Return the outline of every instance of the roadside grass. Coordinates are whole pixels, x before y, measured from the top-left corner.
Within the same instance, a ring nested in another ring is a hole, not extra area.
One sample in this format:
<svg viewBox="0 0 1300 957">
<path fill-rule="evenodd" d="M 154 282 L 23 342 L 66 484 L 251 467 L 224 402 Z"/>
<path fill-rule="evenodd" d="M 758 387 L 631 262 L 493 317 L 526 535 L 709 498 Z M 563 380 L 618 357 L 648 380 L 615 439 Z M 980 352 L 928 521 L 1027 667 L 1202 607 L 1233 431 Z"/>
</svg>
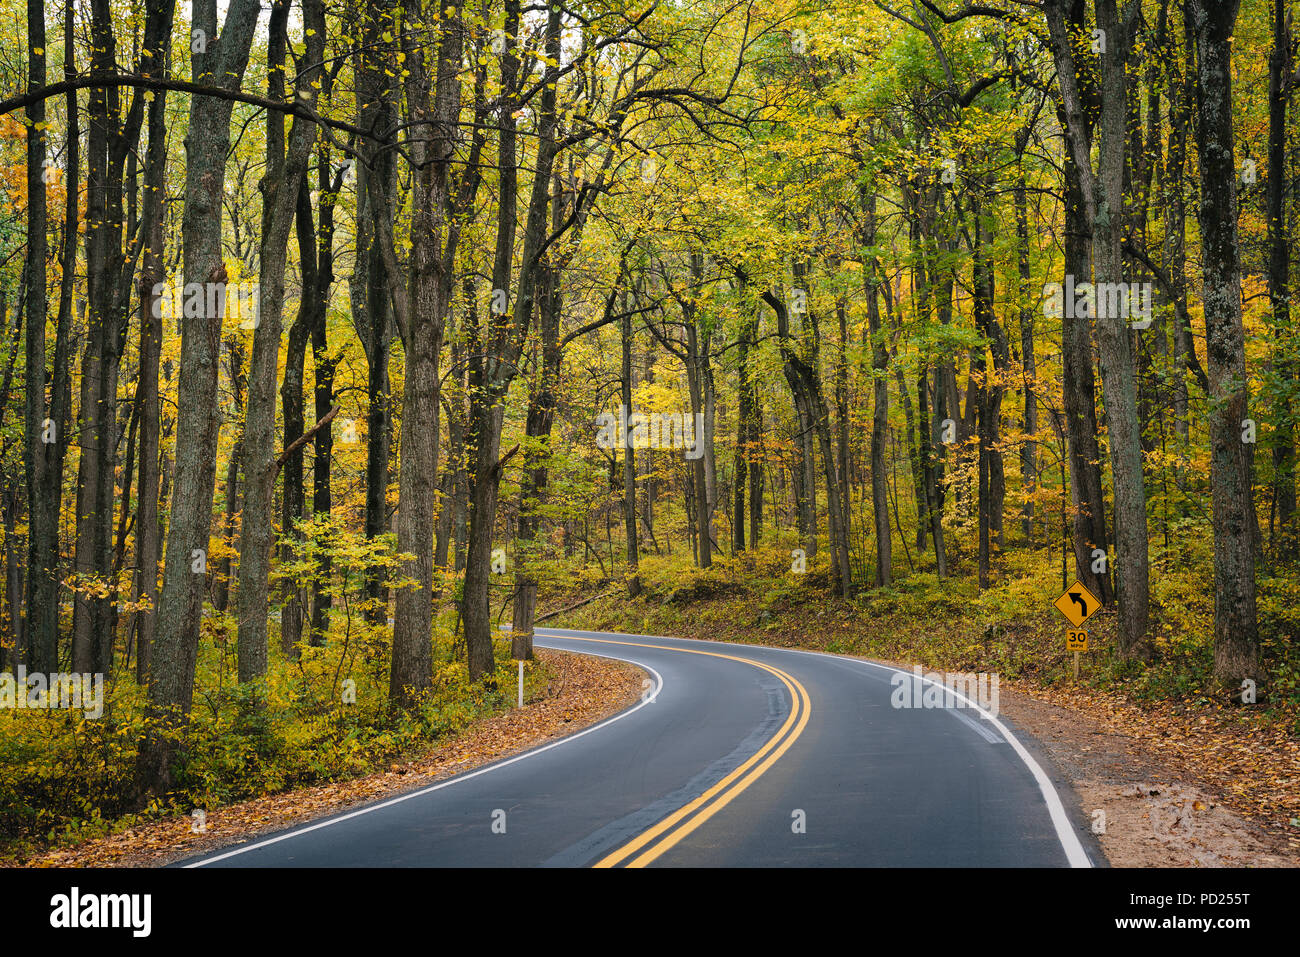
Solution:
<svg viewBox="0 0 1300 957">
<path fill-rule="evenodd" d="M 121 669 L 104 688 L 104 714 L 90 719 L 80 710 L 0 708 L 0 857 L 22 857 L 39 848 L 63 846 L 118 832 L 141 823 L 322 783 L 342 781 L 376 770 L 397 755 L 415 756 L 477 720 L 508 710 L 514 703 L 517 677 L 508 642 L 496 642 L 496 690 L 484 681 L 469 683 L 462 652 L 452 640 L 449 623 L 439 622 L 434 641 L 434 684 L 417 708 L 406 713 L 387 708 L 390 629 L 336 621 L 336 629 L 346 624 L 346 634 L 332 634 L 324 647 L 303 646 L 297 659 L 280 655 L 273 622 L 270 667 L 265 682 L 250 689 L 235 682 L 235 624 L 232 615 L 210 614 L 204 618 L 194 702 L 183 737 L 174 790 L 140 808 L 133 801 L 133 770 L 146 726 L 147 691 Z M 526 669 L 526 696 L 545 688 L 551 676 L 538 660 Z"/>
</svg>

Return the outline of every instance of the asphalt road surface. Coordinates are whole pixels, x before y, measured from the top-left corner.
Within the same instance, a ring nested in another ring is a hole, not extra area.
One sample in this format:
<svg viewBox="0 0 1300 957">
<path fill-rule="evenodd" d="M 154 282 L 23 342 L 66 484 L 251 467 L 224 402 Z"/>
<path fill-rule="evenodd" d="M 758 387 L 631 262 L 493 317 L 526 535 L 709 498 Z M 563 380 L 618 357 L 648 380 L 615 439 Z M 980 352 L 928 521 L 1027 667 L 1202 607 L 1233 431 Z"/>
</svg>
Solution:
<svg viewBox="0 0 1300 957">
<path fill-rule="evenodd" d="M 776 648 L 643 636 L 542 629 L 537 645 L 635 662 L 651 673 L 640 703 L 586 730 L 428 787 L 190 860 L 189 867 L 446 866 L 976 866 L 1089 866 L 1097 852 L 1084 850 L 1085 827 L 1063 787 L 1059 792 L 1020 734 L 974 706 L 989 700 L 951 694 L 897 669 L 856 659 Z"/>
</svg>

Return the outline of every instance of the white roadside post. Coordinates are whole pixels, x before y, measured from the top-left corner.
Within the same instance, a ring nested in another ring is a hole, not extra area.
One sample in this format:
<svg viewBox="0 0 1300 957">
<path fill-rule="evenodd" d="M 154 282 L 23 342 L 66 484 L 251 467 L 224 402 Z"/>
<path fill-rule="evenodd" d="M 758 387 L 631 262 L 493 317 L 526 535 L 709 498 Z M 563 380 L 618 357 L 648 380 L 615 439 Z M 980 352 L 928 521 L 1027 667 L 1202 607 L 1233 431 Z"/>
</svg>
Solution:
<svg viewBox="0 0 1300 957">
<path fill-rule="evenodd" d="M 524 660 L 520 659 L 518 662 L 518 707 L 522 708 L 524 703 Z"/>
</svg>

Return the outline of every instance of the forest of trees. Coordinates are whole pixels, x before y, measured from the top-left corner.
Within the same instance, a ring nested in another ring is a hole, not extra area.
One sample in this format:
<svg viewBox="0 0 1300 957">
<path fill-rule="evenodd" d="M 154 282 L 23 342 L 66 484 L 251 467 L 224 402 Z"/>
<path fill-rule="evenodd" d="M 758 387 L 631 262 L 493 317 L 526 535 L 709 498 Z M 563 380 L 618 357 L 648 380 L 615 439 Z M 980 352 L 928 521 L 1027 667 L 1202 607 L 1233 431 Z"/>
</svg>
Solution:
<svg viewBox="0 0 1300 957">
<path fill-rule="evenodd" d="M 0 498 L 4 521 L 3 666 L 96 673 L 141 687 L 151 724 L 132 760 L 141 799 L 170 789 L 204 649 L 226 656 L 252 710 L 269 668 L 365 630 L 387 669 L 388 707 L 412 708 L 435 683 L 434 633 L 448 633 L 471 681 L 494 680 L 501 613 L 513 622 L 511 658 L 528 658 L 539 601 L 588 568 L 636 599 L 645 555 L 678 552 L 700 568 L 741 551 L 780 546 L 793 571 L 822 569 L 845 600 L 919 572 L 997 582 L 1010 549 L 1028 550 L 1117 609 L 1116 654 L 1141 666 L 1158 656 L 1152 556 L 1180 539 L 1213 539 L 1213 675 L 1225 690 L 1261 677 L 1257 573 L 1292 574 L 1296 546 L 1295 415 L 1300 359 L 1289 296 L 1300 149 L 1290 0 L 775 0 L 551 0 L 228 0 L 67 0 L 2 6 L 0 171 L 10 202 L 0 217 Z"/>
</svg>

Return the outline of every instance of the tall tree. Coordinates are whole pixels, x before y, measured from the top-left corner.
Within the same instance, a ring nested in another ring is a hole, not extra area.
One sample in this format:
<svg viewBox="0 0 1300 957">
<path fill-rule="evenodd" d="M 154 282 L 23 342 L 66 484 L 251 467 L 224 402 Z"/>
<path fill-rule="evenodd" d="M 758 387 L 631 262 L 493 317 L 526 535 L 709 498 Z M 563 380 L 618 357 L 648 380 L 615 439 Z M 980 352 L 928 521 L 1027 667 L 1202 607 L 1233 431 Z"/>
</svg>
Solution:
<svg viewBox="0 0 1300 957">
<path fill-rule="evenodd" d="M 397 591 L 389 699 L 399 706 L 411 706 L 432 683 L 433 552 L 440 421 L 439 359 L 446 316 L 448 286 L 443 278 L 455 262 L 455 242 L 444 242 L 449 201 L 449 169 L 454 156 L 454 127 L 460 112 L 461 91 L 460 68 L 464 28 L 460 2 L 440 2 L 436 10 L 426 9 L 420 0 L 407 0 L 403 13 L 407 23 L 418 24 L 434 39 L 432 74 L 422 47 L 409 40 L 406 52 L 406 95 L 414 168 L 411 207 L 411 248 L 408 287 L 392 282 L 389 288 L 406 355 L 403 407 L 404 422 L 422 424 L 401 429 L 398 551 L 415 556 L 400 571 L 416 584 Z M 390 276 L 400 275 L 393 244 L 391 212 L 380 179 L 369 178 L 368 197 L 373 206 L 386 270 Z"/>
<path fill-rule="evenodd" d="M 546 56 L 538 114 L 537 152 L 526 216 L 517 281 L 513 282 L 518 160 L 516 123 L 513 111 L 519 102 L 519 60 L 517 50 L 520 5 L 514 0 L 506 0 L 505 53 L 502 58 L 501 83 L 505 101 L 499 118 L 498 163 L 500 170 L 499 214 L 492 278 L 493 316 L 479 343 L 482 358 L 470 359 L 470 429 L 468 442 L 471 452 L 468 552 L 462 606 L 469 675 L 474 681 L 493 671 L 488 595 L 491 547 L 501 475 L 506 459 L 500 455 L 505 396 L 516 374 L 536 303 L 535 277 L 548 235 L 551 176 L 559 146 L 557 139 L 557 86 L 560 55 L 561 10 L 553 6 L 548 13 L 543 40 Z M 512 288 L 518 296 L 512 304 L 510 298 Z"/>
<path fill-rule="evenodd" d="M 394 133 L 397 122 L 394 78 L 397 74 L 393 45 L 395 6 L 393 0 L 358 3 L 363 43 L 356 66 L 359 127 L 374 131 L 379 143 L 364 138 L 358 145 L 363 162 L 356 167 L 356 256 L 352 287 L 352 313 L 367 360 L 366 465 L 365 536 L 372 540 L 388 531 L 388 492 L 391 433 L 389 358 L 393 333 L 386 264 L 375 224 L 376 206 L 370 199 L 371 179 L 377 180 L 384 200 L 381 210 L 390 210 L 395 203 L 396 187 L 394 153 L 380 144 Z M 388 595 L 381 568 L 376 566 L 365 569 L 366 619 L 374 625 L 387 621 Z"/>
<path fill-rule="evenodd" d="M 141 211 L 144 245 L 140 278 L 140 334 L 138 410 L 140 418 L 139 455 L 139 501 L 136 528 L 136 568 L 132 594 L 133 600 L 146 600 L 149 606 L 135 615 L 137 680 L 147 682 L 159 594 L 158 567 L 161 556 L 161 533 L 159 513 L 161 471 L 160 454 L 161 409 L 159 377 L 163 332 L 161 293 L 165 288 L 164 240 L 167 156 L 166 91 L 158 91 L 149 102 L 147 124 L 148 140 Z M 148 62 L 147 69 L 167 74 L 171 68 L 169 49 L 161 63 Z"/>
<path fill-rule="evenodd" d="M 295 528 L 305 516 L 304 461 L 305 407 L 304 385 L 307 347 L 312 333 L 314 310 L 314 297 L 306 292 L 316 286 L 316 243 L 308 183 L 305 178 L 300 182 L 295 229 L 296 243 L 299 254 L 299 273 L 304 294 L 300 296 L 298 312 L 288 332 L 285 350 L 284 371 L 280 387 L 283 427 L 281 518 L 281 562 L 291 562 L 295 554 Z M 282 580 L 281 645 L 283 653 L 290 658 L 295 654 L 306 617 L 306 593 L 294 576 L 287 576 Z"/>
<path fill-rule="evenodd" d="M 1120 608 L 1119 649 L 1122 655 L 1146 659 L 1153 654 L 1149 633 L 1149 563 L 1145 495 L 1132 349 L 1127 324 L 1118 304 L 1121 293 L 1106 295 L 1103 288 L 1123 289 L 1121 228 L 1124 217 L 1124 161 L 1126 141 L 1126 65 L 1128 41 L 1139 6 L 1130 2 L 1121 21 L 1114 0 L 1097 0 L 1096 8 L 1100 45 L 1100 155 L 1098 171 L 1093 170 L 1087 148 L 1091 138 L 1084 121 L 1074 49 L 1077 38 L 1070 35 L 1062 0 L 1052 0 L 1046 7 L 1061 87 L 1063 107 L 1070 134 L 1068 139 L 1086 218 L 1091 228 L 1093 260 L 1096 283 L 1094 326 L 1098 341 L 1115 504 L 1117 594 Z"/>
<path fill-rule="evenodd" d="M 295 115 L 283 156 L 278 140 L 282 137 L 283 114 L 268 110 L 268 169 L 260 185 L 264 196 L 257 314 L 249 366 L 247 411 L 244 430 L 245 488 L 242 513 L 238 595 L 238 672 L 241 683 L 261 678 L 267 670 L 270 554 L 273 534 L 273 491 L 279 468 L 274 439 L 276 388 L 280 349 L 285 265 L 289 234 L 297 212 L 299 194 L 317 132 L 315 121 Z M 310 109 L 316 104 L 324 68 L 325 13 L 321 0 L 303 0 L 306 53 L 296 86 L 296 98 Z M 286 21 L 289 0 L 277 0 L 269 44 L 283 44 L 283 27 L 276 29 L 278 11 L 283 8 Z"/>
<path fill-rule="evenodd" d="M 127 222 L 124 200 L 129 188 L 125 168 L 134 157 L 144 116 L 146 90 L 135 90 L 123 114 L 117 86 L 93 86 L 89 94 L 87 143 L 86 258 L 88 321 L 86 348 L 82 355 L 78 440 L 79 446 L 75 566 L 80 584 L 74 602 L 72 670 L 87 672 L 107 672 L 112 666 L 117 595 L 113 564 L 113 525 L 117 439 L 117 377 L 126 339 L 129 315 L 130 275 L 140 248 L 138 234 L 132 235 L 124 248 L 123 231 L 135 233 L 135 222 Z M 175 0 L 151 0 L 146 6 L 144 36 L 135 71 L 156 75 L 163 65 L 171 34 Z M 91 76 L 111 74 L 116 67 L 117 47 L 112 9 L 108 0 L 93 0 L 91 7 Z M 132 210 L 135 202 L 132 182 Z"/>
<path fill-rule="evenodd" d="M 61 477 L 54 473 L 54 442 L 63 439 L 49 430 L 55 421 L 47 418 L 46 391 L 47 256 L 48 252 L 47 224 L 46 105 L 44 99 L 37 99 L 26 109 L 26 149 L 27 239 L 24 271 L 27 326 L 25 339 L 26 407 L 25 479 L 28 491 L 30 523 L 26 609 L 28 661 L 33 670 L 51 674 L 58 669 L 58 499 L 49 496 L 61 483 Z M 27 0 L 28 61 L 28 92 L 40 90 L 46 83 L 46 53 L 45 8 L 42 0 Z M 74 261 L 65 263 L 65 270 L 75 268 Z"/>
<path fill-rule="evenodd" d="M 136 781 L 142 793 L 161 791 L 170 786 L 177 744 L 173 729 L 187 718 L 192 700 L 210 533 L 217 457 L 217 371 L 222 316 L 207 306 L 208 297 L 202 294 L 198 314 L 181 317 L 181 357 L 178 390 L 173 497 L 149 682 L 150 713 L 156 728 L 141 744 Z M 191 98 L 186 143 L 185 207 L 182 224 L 183 274 L 187 288 L 205 291 L 209 282 L 223 287 L 227 277 L 222 255 L 222 198 L 230 140 L 230 118 L 233 101 L 212 95 L 195 95 Z M 258 0 L 231 0 L 218 38 L 216 0 L 192 0 L 191 75 L 199 82 L 229 91 L 239 87 L 247 65 L 260 6 Z"/>
<path fill-rule="evenodd" d="M 329 520 L 332 510 L 332 465 L 334 442 L 331 420 L 335 404 L 335 376 L 341 354 L 331 348 L 328 335 L 328 304 L 334 280 L 334 252 L 335 208 L 346 168 L 333 169 L 327 144 L 318 149 L 319 199 L 319 216 L 316 243 L 317 270 L 315 283 L 310 290 L 314 316 L 311 344 L 314 368 L 314 397 L 316 424 L 313 439 L 313 514 L 317 522 Z M 317 562 L 317 571 L 312 588 L 312 645 L 317 646 L 324 644 L 329 627 L 329 613 L 333 603 L 330 582 L 332 563 L 327 539 Z M 329 94 L 331 85 L 327 78 L 323 93 Z"/>
<path fill-rule="evenodd" d="M 1241 300 L 1241 269 L 1238 236 L 1237 171 L 1233 136 L 1232 43 L 1240 0 L 1187 0 L 1197 43 L 1197 142 L 1201 174 L 1200 224 L 1203 252 L 1202 285 L 1211 404 L 1209 415 L 1214 542 L 1215 594 L 1214 673 L 1227 687 L 1240 686 L 1241 680 L 1258 676 L 1258 631 L 1255 582 L 1253 522 L 1254 502 L 1246 430 L 1248 393 Z"/>
<path fill-rule="evenodd" d="M 1281 394 L 1277 398 L 1277 430 L 1273 454 L 1277 519 L 1289 540 L 1293 534 L 1291 526 L 1296 510 L 1294 395 L 1297 372 L 1289 293 L 1290 271 L 1290 235 L 1287 217 L 1287 135 L 1286 122 L 1292 87 L 1291 38 L 1289 23 L 1289 4 L 1284 0 L 1273 0 L 1273 43 L 1269 63 L 1269 114 L 1268 169 L 1266 210 L 1269 242 L 1268 277 L 1270 301 L 1272 306 L 1275 349 L 1279 355 L 1276 362 Z"/>
<path fill-rule="evenodd" d="M 641 584 L 638 572 L 639 559 L 637 526 L 635 453 L 632 440 L 625 434 L 620 439 L 620 452 L 623 462 L 623 501 L 628 572 L 627 589 L 629 598 L 636 598 L 641 592 Z M 621 364 L 620 389 L 621 403 L 629 422 L 633 414 L 632 405 L 633 370 L 632 361 L 633 337 L 632 314 L 625 291 L 621 330 Z M 738 505 L 737 513 L 743 549 L 743 506 Z"/>
<path fill-rule="evenodd" d="M 876 554 L 875 586 L 888 586 L 892 578 L 892 537 L 889 516 L 886 455 L 889 429 L 888 346 L 882 326 L 879 300 L 880 266 L 877 255 L 869 254 L 870 258 L 864 273 L 864 283 L 872 357 L 873 411 L 870 454 L 871 466 L 872 500 Z M 875 193 L 860 189 L 865 198 L 862 202 L 864 214 L 862 244 L 864 249 L 871 250 L 877 242 L 877 198 Z M 925 511 L 923 502 L 918 498 L 918 521 L 923 518 Z"/>
</svg>

